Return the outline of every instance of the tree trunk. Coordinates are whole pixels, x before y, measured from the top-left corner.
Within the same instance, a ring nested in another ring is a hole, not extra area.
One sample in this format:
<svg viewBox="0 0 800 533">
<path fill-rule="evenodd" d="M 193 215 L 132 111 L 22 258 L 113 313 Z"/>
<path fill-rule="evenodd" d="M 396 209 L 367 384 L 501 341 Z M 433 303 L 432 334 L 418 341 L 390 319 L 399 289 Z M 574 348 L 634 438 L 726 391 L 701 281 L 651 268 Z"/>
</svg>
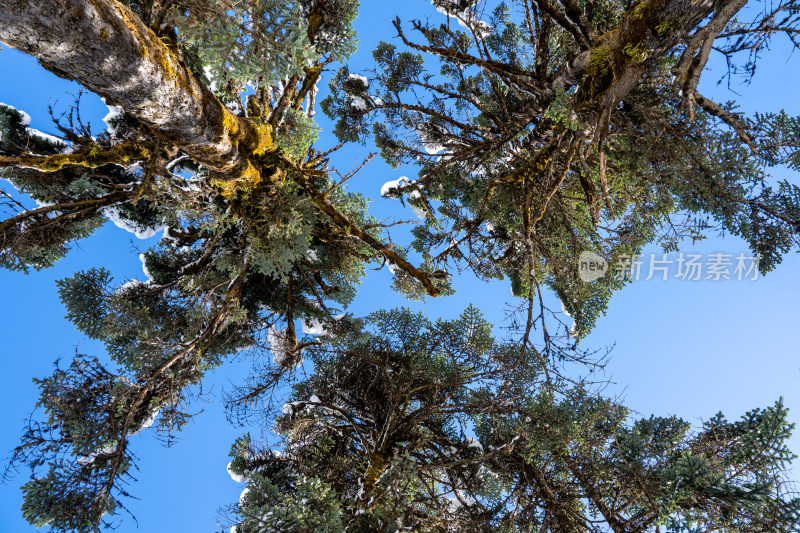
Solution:
<svg viewBox="0 0 800 533">
<path fill-rule="evenodd" d="M 177 146 L 201 163 L 224 175 L 236 177 L 253 169 L 247 158 L 262 153 L 273 145 L 270 127 L 236 117 L 185 67 L 173 51 L 130 10 L 115 0 L 0 0 L 0 42 L 34 56 L 48 69 L 61 76 L 78 82 L 135 117 L 169 145 Z"/>
</svg>

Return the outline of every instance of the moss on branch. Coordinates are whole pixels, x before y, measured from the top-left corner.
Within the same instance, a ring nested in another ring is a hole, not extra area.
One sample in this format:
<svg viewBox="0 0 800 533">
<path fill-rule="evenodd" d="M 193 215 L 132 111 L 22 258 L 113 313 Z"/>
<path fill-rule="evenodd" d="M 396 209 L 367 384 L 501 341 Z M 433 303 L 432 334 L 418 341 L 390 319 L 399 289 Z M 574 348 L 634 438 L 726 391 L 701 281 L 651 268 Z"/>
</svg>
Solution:
<svg viewBox="0 0 800 533">
<path fill-rule="evenodd" d="M 59 154 L 48 156 L 25 155 L 17 157 L 0 156 L 0 167 L 10 167 L 31 168 L 44 172 L 55 172 L 69 165 L 91 168 L 96 168 L 108 164 L 129 165 L 136 161 L 148 158 L 151 153 L 151 149 L 134 142 L 126 142 L 111 148 L 101 148 L 96 145 L 92 145 L 70 154 Z"/>
</svg>

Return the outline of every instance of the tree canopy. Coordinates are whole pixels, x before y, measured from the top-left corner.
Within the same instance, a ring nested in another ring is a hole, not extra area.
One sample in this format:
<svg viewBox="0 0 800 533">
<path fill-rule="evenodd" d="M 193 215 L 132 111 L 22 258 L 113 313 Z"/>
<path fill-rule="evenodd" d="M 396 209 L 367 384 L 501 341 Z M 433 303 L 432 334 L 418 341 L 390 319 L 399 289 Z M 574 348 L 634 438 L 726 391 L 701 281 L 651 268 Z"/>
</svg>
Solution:
<svg viewBox="0 0 800 533">
<path fill-rule="evenodd" d="M 800 503 L 785 486 L 791 428 L 782 402 L 729 423 L 721 414 L 696 431 L 679 418 L 635 418 L 623 404 L 603 397 L 565 361 L 580 369 L 598 363 L 594 353 L 578 346 L 626 280 L 609 276 L 587 284 L 578 277 L 578 257 L 587 250 L 607 259 L 636 254 L 655 241 L 667 251 L 721 228 L 747 240 L 764 274 L 800 245 L 800 188 L 787 179 L 769 180 L 783 169 L 800 170 L 800 120 L 779 110 L 746 117 L 730 102 L 713 102 L 697 85 L 712 52 L 726 57 L 730 76 L 756 77 L 758 61 L 775 38 L 799 47 L 800 7 L 795 0 L 749 5 L 744 0 L 596 0 L 432 1 L 446 20 L 394 22 L 398 37 L 375 48 L 373 69 L 358 74 L 345 63 L 356 46 L 358 0 L 87 0 L 24 2 L 0 0 L 0 42 L 35 56 L 43 67 L 101 96 L 110 108 L 106 131 L 94 137 L 76 107 L 52 118 L 61 137 L 44 136 L 29 128 L 30 116 L 8 105 L 0 105 L 0 164 L 5 179 L 39 205 L 28 210 L 20 194 L 2 191 L 0 266 L 25 273 L 51 266 L 109 219 L 142 237 L 163 230 L 165 238 L 140 256 L 149 281 L 120 283 L 100 264 L 59 282 L 59 294 L 76 329 L 106 346 L 111 362 L 82 354 L 37 383 L 45 418 L 26 427 L 11 464 L 31 467 L 22 512 L 31 523 L 58 531 L 94 531 L 125 510 L 134 458 L 128 437 L 151 427 L 175 433 L 191 418 L 192 387 L 243 347 L 256 347 L 259 362 L 251 378 L 228 393 L 232 417 L 273 421 L 282 449 L 264 449 L 246 434 L 232 445 L 230 472 L 247 480 L 247 491 L 228 513 L 235 531 L 661 531 L 797 531 Z M 410 299 L 452 294 L 450 278 L 465 270 L 483 279 L 510 278 L 522 312 L 508 339 L 498 340 L 473 306 L 458 321 L 435 321 L 404 309 L 379 310 L 364 319 L 345 314 L 369 265 L 392 269 L 395 289 Z M 416 165 L 420 178 L 387 183 L 381 194 L 408 202 L 422 218 L 406 248 L 391 241 L 390 225 L 370 215 L 366 198 L 351 192 L 329 158 L 340 146 L 318 146 L 317 106 L 335 121 L 340 143 L 374 143 L 387 163 Z M 541 295 L 553 290 L 576 321 L 574 331 L 554 331 Z M 307 370 L 280 411 L 273 398 L 301 366 Z M 316 98 L 322 81 L 330 85 L 325 99 Z"/>
</svg>

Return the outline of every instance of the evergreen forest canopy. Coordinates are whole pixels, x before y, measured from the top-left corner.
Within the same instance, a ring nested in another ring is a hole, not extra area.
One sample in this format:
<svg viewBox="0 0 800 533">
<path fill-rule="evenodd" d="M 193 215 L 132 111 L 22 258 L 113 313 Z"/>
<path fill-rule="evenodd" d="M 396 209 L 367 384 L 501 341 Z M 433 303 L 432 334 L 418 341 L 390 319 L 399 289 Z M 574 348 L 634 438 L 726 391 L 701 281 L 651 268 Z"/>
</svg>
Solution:
<svg viewBox="0 0 800 533">
<path fill-rule="evenodd" d="M 369 72 L 351 72 L 345 62 L 356 46 L 358 0 L 38 0 L 0 0 L 0 42 L 36 57 L 43 67 L 103 97 L 110 108 L 106 131 L 94 138 L 76 108 L 52 116 L 59 138 L 29 129 L 30 116 L 8 105 L 0 105 L 0 166 L 11 189 L 0 196 L 0 265 L 24 273 L 49 267 L 109 219 L 142 237 L 163 230 L 163 239 L 140 257 L 150 281 L 120 283 L 100 265 L 58 282 L 61 299 L 76 329 L 106 346 L 112 365 L 82 354 L 39 381 L 41 414 L 26 427 L 6 475 L 30 468 L 22 514 L 31 523 L 55 531 L 97 531 L 120 523 L 136 466 L 128 438 L 145 430 L 171 435 L 190 421 L 193 395 L 206 373 L 249 346 L 256 361 L 252 375 L 225 398 L 232 418 L 258 423 L 278 435 L 280 449 L 266 449 L 246 434 L 232 444 L 229 471 L 248 488 L 225 515 L 233 532 L 494 531 L 504 532 L 798 531 L 800 503 L 787 484 L 789 421 L 781 401 L 731 422 L 720 414 L 696 430 L 677 417 L 634 418 L 626 407 L 600 395 L 581 376 L 599 360 L 578 344 L 626 280 L 608 276 L 590 284 L 578 280 L 578 255 L 590 250 L 607 259 L 637 252 L 654 241 L 668 251 L 720 228 L 746 239 L 765 274 L 800 244 L 800 187 L 771 175 L 800 169 L 800 119 L 777 110 L 749 117 L 700 93 L 697 84 L 712 53 L 725 56 L 732 76 L 757 77 L 757 64 L 776 38 L 800 48 L 800 2 L 726 0 L 433 0 L 442 16 L 394 23 L 398 35 L 376 47 Z M 346 312 L 368 267 L 389 267 L 397 291 L 411 299 L 451 294 L 450 277 L 462 272 L 484 279 L 510 278 L 519 307 L 509 338 L 497 339 L 475 306 L 454 321 L 435 320 L 397 308 L 357 318 Z M 374 143 L 387 163 L 416 165 L 420 178 L 386 184 L 383 193 L 409 203 L 422 218 L 406 247 L 391 242 L 390 225 L 369 215 L 367 199 L 351 192 L 329 159 L 338 146 L 318 146 L 317 108 L 335 120 L 340 143 Z M 575 330 L 557 327 L 541 296 L 553 290 L 575 320 Z M 289 384 L 291 393 L 285 404 L 274 394 Z M 329 84 L 328 97 L 317 100 L 319 84 Z M 29 210 L 19 192 L 38 202 Z"/>
</svg>

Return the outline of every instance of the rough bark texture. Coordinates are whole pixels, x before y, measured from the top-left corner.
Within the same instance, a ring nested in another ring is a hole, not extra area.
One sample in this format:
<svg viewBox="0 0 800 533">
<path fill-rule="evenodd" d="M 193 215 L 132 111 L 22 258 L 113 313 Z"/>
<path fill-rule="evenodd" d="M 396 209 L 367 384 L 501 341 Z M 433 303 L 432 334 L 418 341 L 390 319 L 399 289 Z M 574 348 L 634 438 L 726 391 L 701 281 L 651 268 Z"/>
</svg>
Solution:
<svg viewBox="0 0 800 533">
<path fill-rule="evenodd" d="M 49 70 L 80 83 L 113 104 L 118 105 L 151 129 L 155 135 L 181 148 L 197 160 L 224 174 L 240 174 L 252 169 L 247 159 L 251 154 L 262 152 L 272 144 L 269 129 L 236 117 L 186 69 L 177 56 L 136 16 L 120 3 L 113 0 L 0 0 L 0 42 L 34 56 Z"/>
</svg>

